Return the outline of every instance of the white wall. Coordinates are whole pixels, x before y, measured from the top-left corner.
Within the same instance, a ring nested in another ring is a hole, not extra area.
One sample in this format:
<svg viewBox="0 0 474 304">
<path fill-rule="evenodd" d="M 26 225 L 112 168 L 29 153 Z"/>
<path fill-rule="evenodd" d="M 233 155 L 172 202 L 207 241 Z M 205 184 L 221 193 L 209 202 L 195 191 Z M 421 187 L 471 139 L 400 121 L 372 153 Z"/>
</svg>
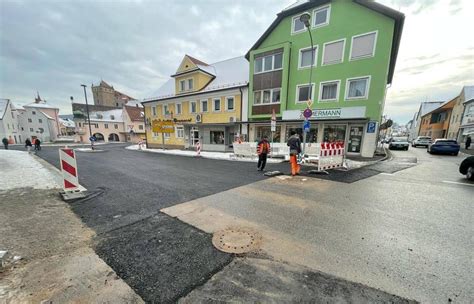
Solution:
<svg viewBox="0 0 474 304">
<path fill-rule="evenodd" d="M 19 127 L 17 111 L 12 109 L 11 103 L 9 100 L 6 108 L 4 116 L 0 120 L 0 141 L 4 138 L 16 140 L 15 144 L 16 143 L 20 143 L 23 139 L 21 132 L 21 128 Z"/>
<path fill-rule="evenodd" d="M 22 111 L 21 115 L 19 115 L 19 125 L 24 129 L 20 132 L 24 135 L 22 137 L 23 141 L 34 136 L 38 138 L 43 142 L 52 142 L 55 138 L 51 131 L 54 127 L 54 120 L 51 120 L 39 110 L 35 108 L 25 108 L 25 111 Z M 43 129 L 43 133 L 40 132 L 40 129 Z M 31 122 L 27 121 L 31 118 Z M 41 118 L 41 122 L 39 121 Z"/>
</svg>

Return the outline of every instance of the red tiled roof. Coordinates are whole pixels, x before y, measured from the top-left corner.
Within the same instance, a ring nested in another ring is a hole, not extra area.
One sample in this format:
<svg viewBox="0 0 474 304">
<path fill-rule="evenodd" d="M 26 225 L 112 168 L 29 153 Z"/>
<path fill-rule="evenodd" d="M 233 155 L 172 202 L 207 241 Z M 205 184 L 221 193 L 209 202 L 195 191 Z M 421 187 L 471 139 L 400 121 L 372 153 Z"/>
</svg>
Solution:
<svg viewBox="0 0 474 304">
<path fill-rule="evenodd" d="M 203 65 L 207 66 L 208 64 L 201 61 L 189 55 L 186 55 L 192 62 L 198 65 Z"/>
<path fill-rule="evenodd" d="M 142 113 L 144 112 L 144 109 L 140 107 L 126 106 L 124 106 L 125 109 L 128 115 L 132 121 L 143 121 L 143 117 Z"/>
</svg>

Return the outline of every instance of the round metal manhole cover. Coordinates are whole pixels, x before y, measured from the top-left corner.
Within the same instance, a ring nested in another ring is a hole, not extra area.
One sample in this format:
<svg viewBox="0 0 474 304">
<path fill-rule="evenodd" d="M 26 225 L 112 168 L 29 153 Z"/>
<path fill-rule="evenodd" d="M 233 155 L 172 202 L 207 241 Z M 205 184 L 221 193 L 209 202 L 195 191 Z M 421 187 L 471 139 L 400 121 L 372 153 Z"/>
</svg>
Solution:
<svg viewBox="0 0 474 304">
<path fill-rule="evenodd" d="M 214 233 L 212 241 L 213 244 L 218 250 L 229 253 L 245 253 L 257 250 L 260 247 L 262 239 L 260 235 L 252 229 L 248 228 L 239 227 L 237 228 L 229 228 Z"/>
</svg>

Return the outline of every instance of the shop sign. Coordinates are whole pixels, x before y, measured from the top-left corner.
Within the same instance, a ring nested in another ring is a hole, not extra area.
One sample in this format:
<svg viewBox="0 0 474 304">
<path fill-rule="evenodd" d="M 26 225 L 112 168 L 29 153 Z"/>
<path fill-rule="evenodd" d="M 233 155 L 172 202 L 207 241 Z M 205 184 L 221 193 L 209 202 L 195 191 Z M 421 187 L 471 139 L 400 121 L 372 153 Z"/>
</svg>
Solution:
<svg viewBox="0 0 474 304">
<path fill-rule="evenodd" d="M 173 120 L 162 120 L 158 119 L 152 121 L 152 131 L 158 133 L 174 133 L 175 126 Z"/>
<path fill-rule="evenodd" d="M 366 107 L 363 106 L 359 107 L 334 108 L 328 109 L 313 109 L 312 114 L 308 119 L 338 119 L 361 118 L 365 118 Z M 297 120 L 305 118 L 304 114 L 304 110 L 289 110 L 287 111 L 283 111 L 283 120 Z"/>
</svg>

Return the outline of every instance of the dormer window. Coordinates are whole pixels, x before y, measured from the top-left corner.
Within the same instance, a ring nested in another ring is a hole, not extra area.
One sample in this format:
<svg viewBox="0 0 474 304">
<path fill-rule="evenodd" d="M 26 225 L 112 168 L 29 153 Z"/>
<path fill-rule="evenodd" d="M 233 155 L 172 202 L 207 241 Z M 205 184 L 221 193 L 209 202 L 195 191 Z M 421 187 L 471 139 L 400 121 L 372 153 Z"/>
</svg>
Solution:
<svg viewBox="0 0 474 304">
<path fill-rule="evenodd" d="M 180 91 L 185 91 L 185 83 L 186 85 L 185 80 L 181 80 L 180 83 Z"/>
<path fill-rule="evenodd" d="M 192 90 L 193 88 L 193 79 L 191 78 L 192 79 L 188 79 L 188 90 Z"/>
</svg>

